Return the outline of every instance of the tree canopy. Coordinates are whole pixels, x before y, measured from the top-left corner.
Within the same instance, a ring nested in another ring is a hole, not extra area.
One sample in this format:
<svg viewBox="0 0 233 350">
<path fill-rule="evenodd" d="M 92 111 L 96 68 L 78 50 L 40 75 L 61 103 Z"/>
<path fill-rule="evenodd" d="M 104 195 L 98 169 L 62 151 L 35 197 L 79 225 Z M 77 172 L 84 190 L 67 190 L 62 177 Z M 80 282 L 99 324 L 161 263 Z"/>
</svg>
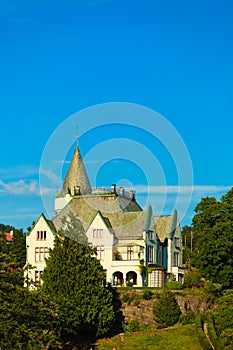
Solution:
<svg viewBox="0 0 233 350">
<path fill-rule="evenodd" d="M 43 281 L 42 290 L 58 305 L 60 326 L 63 336 L 70 335 L 93 337 L 99 336 L 106 333 L 111 327 L 114 321 L 113 296 L 110 290 L 105 285 L 105 273 L 102 266 L 96 256 L 96 251 L 89 246 L 80 244 L 73 240 L 62 235 L 57 235 L 54 244 L 54 249 L 50 250 L 50 254 L 47 260 L 46 267 L 42 276 Z"/>
<path fill-rule="evenodd" d="M 231 283 L 233 275 L 233 225 L 233 189 L 232 189 L 227 193 L 218 201 L 213 197 L 207 197 L 202 199 L 195 209 L 196 214 L 193 218 L 193 222 L 195 235 L 195 244 L 193 258 L 193 263 L 202 273 L 203 277 L 217 283 L 223 284 L 225 287 L 229 287 Z"/>
<path fill-rule="evenodd" d="M 19 267 L 23 268 L 25 264 L 26 260 L 26 236 L 23 231 L 23 229 L 18 229 L 12 226 L 8 225 L 0 224 L 0 242 L 1 240 L 0 248 L 0 252 L 8 254 L 14 254 L 17 263 Z M 13 231 L 13 239 L 11 242 L 7 242 L 6 237 L 4 233 L 7 232 L 11 232 L 9 231 Z"/>
<path fill-rule="evenodd" d="M 165 327 L 174 325 L 179 319 L 179 317 L 181 313 L 178 305 L 173 294 L 173 293 L 168 290 L 164 290 L 163 293 L 159 294 L 158 297 L 158 301 L 155 305 L 153 310 L 155 318 L 155 321 L 165 326 Z"/>
<path fill-rule="evenodd" d="M 58 326 L 58 320 L 56 310 L 56 306 L 49 301 L 48 298 L 39 291 L 31 291 L 23 287 L 23 270 L 20 268 L 15 255 L 10 251 L 3 252 L 5 241 L 1 240 L 0 263 L 0 313 L 1 317 L 0 328 L 0 348 L 4 350 L 7 349 L 58 349 L 60 344 L 59 339 Z"/>
</svg>

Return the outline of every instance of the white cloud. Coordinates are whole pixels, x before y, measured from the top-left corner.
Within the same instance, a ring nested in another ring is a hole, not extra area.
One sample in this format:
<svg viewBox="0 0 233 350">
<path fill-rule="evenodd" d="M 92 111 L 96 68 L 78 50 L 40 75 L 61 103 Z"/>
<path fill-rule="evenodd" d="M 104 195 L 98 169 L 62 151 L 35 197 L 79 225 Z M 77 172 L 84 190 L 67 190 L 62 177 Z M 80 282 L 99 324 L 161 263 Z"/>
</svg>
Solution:
<svg viewBox="0 0 233 350">
<path fill-rule="evenodd" d="M 60 185 L 60 178 L 50 170 L 40 169 L 40 174 L 42 174 L 46 176 L 54 185 Z"/>
<path fill-rule="evenodd" d="M 39 190 L 38 182 L 35 180 L 31 180 L 27 181 L 20 179 L 20 180 L 9 182 L 5 182 L 1 180 L 0 181 L 0 191 L 2 194 L 23 195 L 34 195 L 39 196 L 42 194 L 47 194 L 51 192 L 52 190 L 48 188 L 40 188 Z"/>
<path fill-rule="evenodd" d="M 99 162 L 99 160 L 88 160 L 84 163 L 87 164 L 98 164 Z"/>
<path fill-rule="evenodd" d="M 70 161 L 66 160 L 68 161 L 62 160 L 55 160 L 57 161 L 53 161 L 53 163 L 58 164 L 69 164 L 72 162 Z"/>
<path fill-rule="evenodd" d="M 194 193 L 192 194 L 198 193 L 196 194 L 205 193 L 212 193 L 210 194 L 217 193 L 231 190 L 231 186 L 226 186 L 206 185 L 184 186 L 152 186 L 140 185 L 136 185 L 135 187 L 134 185 L 134 190 L 139 194 L 147 193 L 154 194 L 187 194 Z M 131 189 L 126 189 L 129 190 Z"/>
<path fill-rule="evenodd" d="M 38 175 L 39 171 L 39 170 L 38 166 L 32 165 L 26 165 L 20 164 L 22 165 L 18 165 L 10 167 L 4 168 L 0 168 L 0 178 L 6 180 L 6 179 L 25 178 L 25 177 Z"/>
</svg>

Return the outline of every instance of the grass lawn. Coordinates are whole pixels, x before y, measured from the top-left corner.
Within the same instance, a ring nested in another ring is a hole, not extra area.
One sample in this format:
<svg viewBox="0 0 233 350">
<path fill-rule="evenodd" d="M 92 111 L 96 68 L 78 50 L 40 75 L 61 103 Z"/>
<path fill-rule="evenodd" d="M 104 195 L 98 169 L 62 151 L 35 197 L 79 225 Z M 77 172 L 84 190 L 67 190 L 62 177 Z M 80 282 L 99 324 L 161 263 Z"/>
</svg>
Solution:
<svg viewBox="0 0 233 350">
<path fill-rule="evenodd" d="M 118 350 L 133 350 L 137 349 L 144 350 L 150 349 L 171 350 L 199 350 L 203 349 L 200 347 L 195 329 L 195 325 L 178 325 L 165 329 L 158 330 L 142 331 L 122 334 L 109 339 L 102 339 L 97 341 L 96 345 L 98 350 L 112 350 L 112 348 L 116 348 Z"/>
</svg>

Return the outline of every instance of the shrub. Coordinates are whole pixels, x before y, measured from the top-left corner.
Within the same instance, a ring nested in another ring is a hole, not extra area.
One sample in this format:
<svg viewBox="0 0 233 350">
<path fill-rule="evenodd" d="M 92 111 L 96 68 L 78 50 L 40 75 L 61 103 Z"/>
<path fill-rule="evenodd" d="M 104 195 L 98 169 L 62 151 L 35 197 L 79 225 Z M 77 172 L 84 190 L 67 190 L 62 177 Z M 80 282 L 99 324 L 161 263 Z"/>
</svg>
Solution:
<svg viewBox="0 0 233 350">
<path fill-rule="evenodd" d="M 136 319 L 129 321 L 129 323 L 128 324 L 124 324 L 123 327 L 125 332 L 135 332 L 140 330 L 140 325 L 138 320 Z"/>
<path fill-rule="evenodd" d="M 133 299 L 129 294 L 124 294 L 122 297 L 122 301 L 125 302 L 127 302 L 129 305 Z"/>
<path fill-rule="evenodd" d="M 140 302 L 140 300 L 143 298 L 139 295 L 136 295 L 134 299 L 133 300 L 133 304 L 136 306 L 138 306 Z"/>
<path fill-rule="evenodd" d="M 129 281 L 125 284 L 129 287 L 133 287 L 133 282 Z"/>
<path fill-rule="evenodd" d="M 149 290 L 145 291 L 144 292 L 142 298 L 145 300 L 151 300 L 153 295 L 153 293 Z"/>
<path fill-rule="evenodd" d="M 211 341 L 211 342 L 214 346 L 215 350 L 223 350 L 223 346 L 222 346 L 216 333 L 214 325 L 213 318 L 212 314 L 209 313 L 205 316 L 207 316 L 208 328 L 208 335 Z"/>
<path fill-rule="evenodd" d="M 193 269 L 185 273 L 184 281 L 184 285 L 192 287 L 193 286 L 200 286 L 202 284 L 201 279 L 202 276 L 201 275 L 200 271 L 196 269 Z"/>
<path fill-rule="evenodd" d="M 169 281 L 166 283 L 166 287 L 171 290 L 179 290 L 183 289 L 183 284 L 181 282 L 177 281 Z"/>
<path fill-rule="evenodd" d="M 174 324 L 178 322 L 180 314 L 181 313 L 178 305 L 173 294 L 169 291 L 165 290 L 160 296 L 157 303 L 156 304 L 153 311 L 154 313 L 156 323 L 157 322 L 164 325 L 165 327 L 174 325 Z"/>
<path fill-rule="evenodd" d="M 222 289 L 222 285 L 217 283 L 212 283 L 212 281 L 206 281 L 204 284 L 204 289 L 205 293 L 207 293 L 210 297 L 212 299 L 215 297 L 219 296 L 221 293 Z"/>
<path fill-rule="evenodd" d="M 217 333 L 220 338 L 221 341 L 224 345 L 224 349 L 233 349 L 233 292 L 231 291 L 232 292 L 227 291 L 224 296 L 218 299 L 218 312 L 214 315 L 215 327 Z"/>
<path fill-rule="evenodd" d="M 205 350 L 212 350 L 212 347 L 207 339 L 205 334 L 203 330 L 203 325 L 202 318 L 200 314 L 199 313 L 196 317 L 196 330 L 201 347 Z"/>
<path fill-rule="evenodd" d="M 190 311 L 184 314 L 181 314 L 179 318 L 179 323 L 183 325 L 190 324 L 195 324 L 196 314 Z"/>
</svg>

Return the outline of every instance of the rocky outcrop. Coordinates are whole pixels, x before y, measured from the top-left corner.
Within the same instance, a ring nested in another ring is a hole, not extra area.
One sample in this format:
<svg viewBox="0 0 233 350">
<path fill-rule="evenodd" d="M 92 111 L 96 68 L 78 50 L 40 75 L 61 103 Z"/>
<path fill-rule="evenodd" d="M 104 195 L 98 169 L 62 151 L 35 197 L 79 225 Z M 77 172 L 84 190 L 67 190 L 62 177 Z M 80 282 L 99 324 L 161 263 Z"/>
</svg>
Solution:
<svg viewBox="0 0 233 350">
<path fill-rule="evenodd" d="M 124 318 L 124 322 L 128 323 L 130 319 L 131 320 L 136 319 L 141 323 L 149 325 L 151 325 L 155 324 L 153 312 L 154 305 L 157 303 L 157 300 L 153 299 L 149 300 L 140 300 L 139 304 L 135 306 L 133 301 L 129 306 L 126 302 L 122 306 L 122 311 Z"/>
<path fill-rule="evenodd" d="M 122 312 L 124 317 L 124 321 L 127 323 L 131 320 L 137 319 L 141 323 L 149 325 L 155 324 L 153 310 L 154 307 L 157 302 L 157 298 L 153 298 L 150 300 L 142 300 L 141 297 L 143 293 L 142 291 L 135 291 L 131 292 L 127 292 L 121 293 L 121 299 L 123 299 L 123 295 L 125 294 L 129 295 L 130 299 L 128 302 L 122 302 Z M 205 296 L 194 296 L 190 295 L 186 296 L 182 296 L 176 295 L 175 297 L 178 304 L 182 313 L 186 313 L 190 311 L 197 313 L 203 313 L 217 311 L 217 306 L 212 303 L 208 302 Z"/>
<path fill-rule="evenodd" d="M 195 313 L 201 313 L 203 314 L 207 312 L 212 312 L 217 311 L 217 306 L 212 303 L 208 302 L 207 301 L 206 297 L 190 296 L 175 296 L 177 302 L 180 308 L 182 314 L 191 311 Z"/>
</svg>

